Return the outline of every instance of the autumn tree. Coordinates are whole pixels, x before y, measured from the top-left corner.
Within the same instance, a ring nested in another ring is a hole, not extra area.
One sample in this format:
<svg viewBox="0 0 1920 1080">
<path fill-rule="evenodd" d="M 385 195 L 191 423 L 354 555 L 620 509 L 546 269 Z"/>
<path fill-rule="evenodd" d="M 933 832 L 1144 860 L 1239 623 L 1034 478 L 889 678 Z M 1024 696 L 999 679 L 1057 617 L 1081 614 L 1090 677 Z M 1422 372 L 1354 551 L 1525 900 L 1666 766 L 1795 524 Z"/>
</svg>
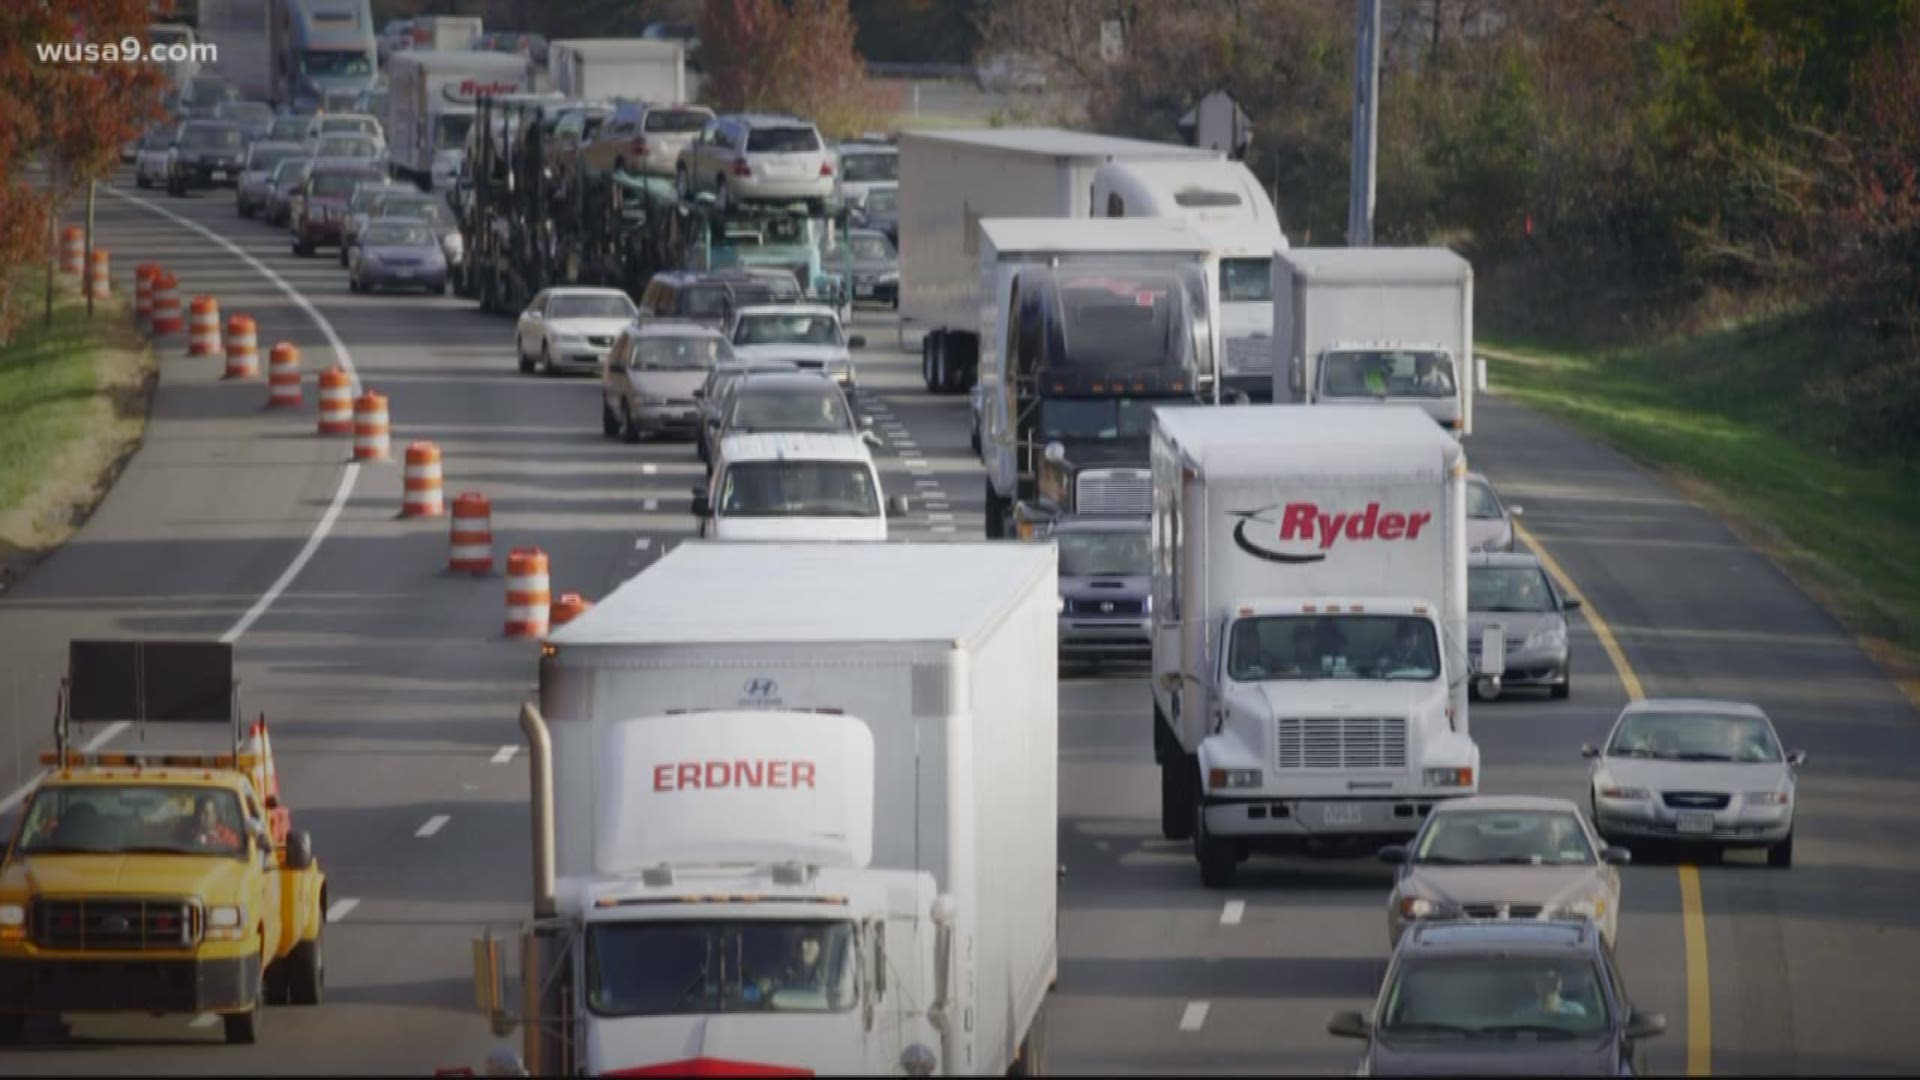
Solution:
<svg viewBox="0 0 1920 1080">
<path fill-rule="evenodd" d="M 846 0 L 711 0 L 704 11 L 700 30 L 708 72 L 703 94 L 711 105 L 724 111 L 766 111 L 790 113 L 811 119 L 829 136 L 842 137 L 882 126 L 897 106 L 891 95 L 867 77 L 864 62 L 855 47 L 855 26 Z"/>
</svg>

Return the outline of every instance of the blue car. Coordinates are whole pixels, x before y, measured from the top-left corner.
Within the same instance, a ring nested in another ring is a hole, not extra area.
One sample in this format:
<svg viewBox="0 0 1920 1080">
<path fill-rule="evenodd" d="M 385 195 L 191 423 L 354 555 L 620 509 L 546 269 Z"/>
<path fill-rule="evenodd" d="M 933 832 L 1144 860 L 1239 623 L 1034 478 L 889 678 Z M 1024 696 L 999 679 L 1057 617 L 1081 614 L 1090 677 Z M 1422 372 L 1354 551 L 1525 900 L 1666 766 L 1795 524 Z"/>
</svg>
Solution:
<svg viewBox="0 0 1920 1080">
<path fill-rule="evenodd" d="M 447 264 L 438 238 L 431 226 L 417 219 L 375 218 L 368 223 L 349 255 L 349 288 L 355 292 L 370 292 L 380 289 L 409 288 L 444 294 L 450 285 Z"/>
<path fill-rule="evenodd" d="M 1145 661 L 1151 659 L 1151 539 L 1148 519 L 1128 517 L 1071 517 L 1058 520 L 1046 535 L 1059 549 L 1058 579 L 1059 583 L 1058 649 L 1062 661 Z"/>
</svg>

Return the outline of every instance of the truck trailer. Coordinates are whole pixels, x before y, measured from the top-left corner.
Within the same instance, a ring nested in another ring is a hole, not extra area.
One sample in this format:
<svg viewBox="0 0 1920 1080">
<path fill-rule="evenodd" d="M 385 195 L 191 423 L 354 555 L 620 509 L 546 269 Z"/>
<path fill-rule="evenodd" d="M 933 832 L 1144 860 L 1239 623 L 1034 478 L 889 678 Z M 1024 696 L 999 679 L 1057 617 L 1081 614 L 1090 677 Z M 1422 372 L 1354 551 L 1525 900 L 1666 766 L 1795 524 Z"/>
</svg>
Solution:
<svg viewBox="0 0 1920 1080">
<path fill-rule="evenodd" d="M 490 935 L 476 945 L 476 983 L 501 1035 L 522 1026 L 524 1066 L 535 1075 L 710 1074 L 779 1069 L 781 1075 L 1000 1074 L 1042 1066 L 1047 995 L 1057 976 L 1057 842 L 1056 563 L 1053 548 L 1039 545 L 724 544 L 686 542 L 549 638 L 540 666 L 538 703 L 524 705 L 534 808 L 534 920 L 522 932 L 518 1017 L 505 1016 L 500 943 Z"/>
<path fill-rule="evenodd" d="M 554 88 L 571 98 L 593 100 L 623 98 L 661 104 L 678 104 L 688 101 L 684 44 L 676 41 L 636 38 L 628 39 L 568 39 L 550 43 L 548 65 Z"/>
<path fill-rule="evenodd" d="M 1153 427 L 1153 744 L 1161 772 L 1162 832 L 1169 839 L 1190 839 L 1206 886 L 1230 886 L 1238 864 L 1256 849 L 1346 849 L 1410 838 L 1437 801 L 1478 791 L 1480 754 L 1470 735 L 1465 493 L 1467 469 L 1461 445 L 1418 410 L 1399 406 L 1359 411 L 1270 405 L 1223 409 L 1158 409 Z M 1481 672 L 1499 675 L 1501 634 L 1482 635 Z"/>
<path fill-rule="evenodd" d="M 1105 163 L 1130 160 L 1213 161 L 1224 157 L 1216 151 L 1048 128 L 902 132 L 900 136 L 900 314 L 903 322 L 922 329 L 922 379 L 931 393 L 965 393 L 973 385 L 980 361 L 981 310 L 992 302 L 980 294 L 978 222 L 984 218 L 1089 218 L 1094 173 Z"/>
<path fill-rule="evenodd" d="M 285 69 L 285 19 L 278 13 L 283 0 L 200 0 L 195 30 L 198 40 L 215 47 L 216 73 L 238 89 L 241 98 L 266 101 L 277 105 L 287 101 Z"/>
<path fill-rule="evenodd" d="M 426 190 L 449 187 L 459 173 L 459 165 L 476 112 L 476 99 L 483 94 L 503 95 L 533 90 L 532 68 L 522 56 L 488 51 L 408 51 L 396 54 L 388 60 L 389 91 L 385 133 L 388 141 L 390 169 L 396 177 L 411 180 Z"/>
</svg>

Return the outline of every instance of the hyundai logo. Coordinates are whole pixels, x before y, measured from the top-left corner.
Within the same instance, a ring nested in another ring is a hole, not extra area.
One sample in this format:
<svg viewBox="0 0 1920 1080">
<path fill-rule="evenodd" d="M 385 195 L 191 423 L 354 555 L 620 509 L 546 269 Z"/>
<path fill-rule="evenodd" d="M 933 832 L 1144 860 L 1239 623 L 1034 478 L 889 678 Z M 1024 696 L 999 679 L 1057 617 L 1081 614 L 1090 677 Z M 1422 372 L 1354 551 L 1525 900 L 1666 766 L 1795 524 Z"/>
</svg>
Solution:
<svg viewBox="0 0 1920 1080">
<path fill-rule="evenodd" d="M 777 684 L 773 679 L 761 677 L 750 680 L 745 684 L 744 690 L 749 697 L 771 697 L 777 692 Z"/>
<path fill-rule="evenodd" d="M 1100 606 L 1100 612 L 1111 614 L 1114 610 L 1114 603 L 1110 601 L 1103 601 Z"/>
</svg>

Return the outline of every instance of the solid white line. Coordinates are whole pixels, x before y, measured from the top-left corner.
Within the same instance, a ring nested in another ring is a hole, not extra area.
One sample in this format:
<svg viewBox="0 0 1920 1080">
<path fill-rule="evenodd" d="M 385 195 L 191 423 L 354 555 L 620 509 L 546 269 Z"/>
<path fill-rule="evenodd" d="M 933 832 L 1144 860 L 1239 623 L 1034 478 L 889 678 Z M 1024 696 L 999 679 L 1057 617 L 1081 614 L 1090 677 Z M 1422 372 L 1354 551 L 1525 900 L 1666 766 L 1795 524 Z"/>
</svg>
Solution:
<svg viewBox="0 0 1920 1080">
<path fill-rule="evenodd" d="M 658 500 L 653 498 L 647 498 L 643 504 L 643 509 L 650 512 L 658 510 Z"/>
<path fill-rule="evenodd" d="M 642 472 L 646 475 L 653 475 L 657 473 L 657 465 L 653 463 L 642 463 Z"/>
<path fill-rule="evenodd" d="M 208 1028 L 221 1021 L 219 1015 L 211 1012 L 206 1012 L 197 1015 L 190 1021 L 188 1026 L 192 1028 Z"/>
<path fill-rule="evenodd" d="M 1210 1003 L 1205 1001 L 1195 1001 L 1187 1003 L 1179 1022 L 1179 1030 L 1183 1032 L 1196 1032 L 1201 1030 L 1210 1008 Z"/>
<path fill-rule="evenodd" d="M 417 829 L 415 834 L 416 838 L 428 838 L 433 836 L 441 830 L 450 820 L 450 815 L 440 814 L 431 817 Z"/>
<path fill-rule="evenodd" d="M 508 744 L 501 747 L 496 751 L 490 760 L 490 764 L 507 764 L 517 753 L 520 747 L 515 744 Z"/>
<path fill-rule="evenodd" d="M 356 898 L 344 898 L 334 902 L 327 910 L 325 918 L 328 923 L 336 923 L 341 921 L 359 905 L 360 901 Z"/>
<path fill-rule="evenodd" d="M 1241 900 L 1230 900 L 1225 903 L 1221 916 L 1220 923 L 1224 926 L 1231 926 L 1240 924 L 1245 911 L 1245 902 Z"/>
<path fill-rule="evenodd" d="M 930 531 L 937 533 L 953 533 L 957 530 L 954 525 L 936 525 L 932 526 Z"/>
</svg>

